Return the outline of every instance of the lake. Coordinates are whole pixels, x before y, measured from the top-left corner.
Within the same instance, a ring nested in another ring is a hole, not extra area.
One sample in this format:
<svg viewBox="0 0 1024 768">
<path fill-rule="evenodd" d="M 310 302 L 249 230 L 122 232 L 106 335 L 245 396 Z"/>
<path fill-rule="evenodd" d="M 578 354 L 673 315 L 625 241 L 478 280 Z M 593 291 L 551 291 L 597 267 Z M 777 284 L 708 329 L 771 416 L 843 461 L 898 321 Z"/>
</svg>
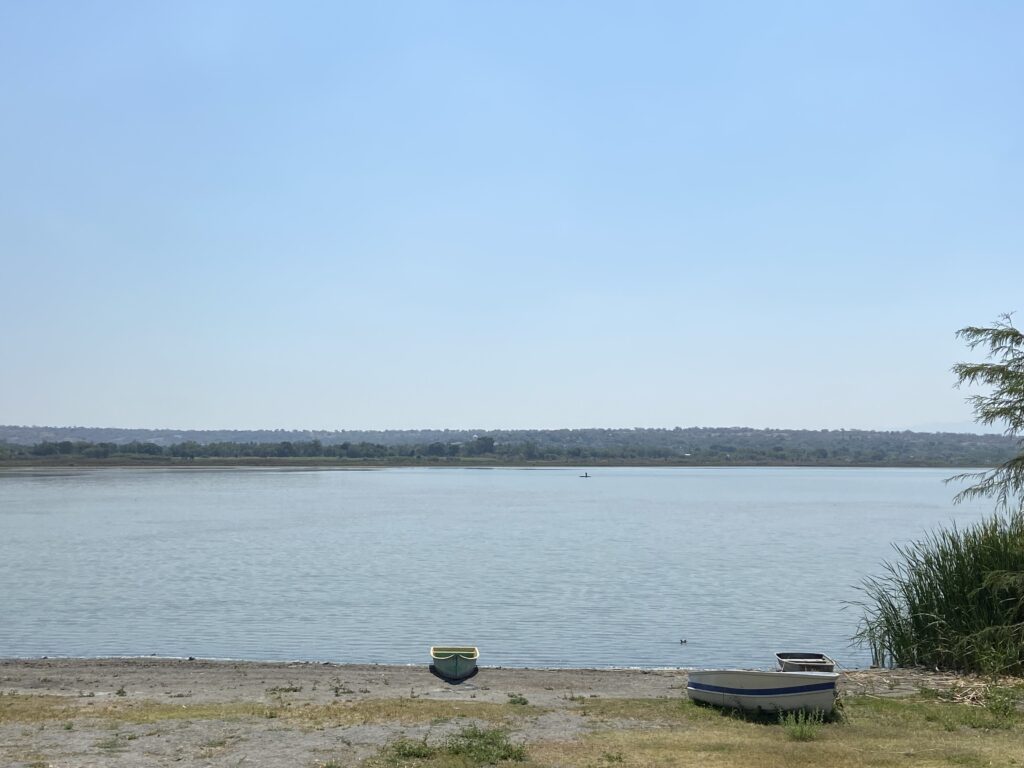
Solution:
<svg viewBox="0 0 1024 768">
<path fill-rule="evenodd" d="M 778 468 L 590 468 L 586 480 L 578 469 L 392 469 L 365 471 L 242 469 L 8 470 L 0 473 L 0 657 L 67 656 L 156 656 L 426 664 L 430 644 L 478 644 L 483 665 L 616 667 L 771 666 L 775 650 L 822 650 L 850 668 L 869 664 L 868 653 L 849 644 L 860 615 L 856 585 L 894 555 L 892 543 L 905 543 L 938 526 L 972 521 L 992 510 L 990 502 L 950 503 L 956 488 L 942 483 L 955 470 Z"/>
</svg>

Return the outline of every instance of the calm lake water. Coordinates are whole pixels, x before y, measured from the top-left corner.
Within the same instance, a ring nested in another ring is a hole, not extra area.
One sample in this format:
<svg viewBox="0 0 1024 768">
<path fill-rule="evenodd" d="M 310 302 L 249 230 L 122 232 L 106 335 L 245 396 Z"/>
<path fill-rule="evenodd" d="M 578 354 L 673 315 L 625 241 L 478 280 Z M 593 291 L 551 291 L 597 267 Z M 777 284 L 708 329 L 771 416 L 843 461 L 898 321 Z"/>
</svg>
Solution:
<svg viewBox="0 0 1024 768">
<path fill-rule="evenodd" d="M 937 526 L 973 521 L 992 508 L 985 502 L 952 506 L 953 487 L 942 483 L 952 470 L 764 468 L 688 469 L 601 468 L 582 480 L 581 470 L 467 469 L 405 469 L 358 471 L 104 469 L 0 472 L 0 657 L 141 655 L 425 664 L 432 643 L 478 644 L 482 664 L 514 666 L 772 666 L 774 650 L 823 650 L 847 666 L 866 666 L 868 653 L 849 644 L 859 620 L 857 584 L 893 555 L 892 544 L 917 538 Z"/>
</svg>

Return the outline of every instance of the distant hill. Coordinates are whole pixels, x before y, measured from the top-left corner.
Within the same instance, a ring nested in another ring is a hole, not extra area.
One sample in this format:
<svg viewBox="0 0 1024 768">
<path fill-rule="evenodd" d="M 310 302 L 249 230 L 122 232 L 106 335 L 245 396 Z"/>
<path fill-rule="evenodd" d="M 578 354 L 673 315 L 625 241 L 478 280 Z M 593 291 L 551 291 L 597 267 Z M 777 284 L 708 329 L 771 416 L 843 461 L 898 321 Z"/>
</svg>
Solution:
<svg viewBox="0 0 1024 768">
<path fill-rule="evenodd" d="M 990 466 L 1012 457 L 1019 450 L 1015 439 L 1001 435 L 960 433 L 888 432 L 862 430 L 803 430 L 727 428 L 508 430 L 387 430 L 383 431 L 213 430 L 162 430 L 72 427 L 0 426 L 0 443 L 14 448 L 49 443 L 103 443 L 118 446 L 146 444 L 163 449 L 185 445 L 219 447 L 210 453 L 189 449 L 188 454 L 229 455 L 425 456 L 488 455 L 516 461 L 656 460 L 680 464 L 776 464 L 850 466 L 862 465 L 937 466 Z M 235 451 L 231 446 L 287 445 L 285 451 Z M 366 446 L 379 446 L 388 450 L 368 451 Z M 182 451 L 169 451 L 170 455 L 181 455 Z"/>
</svg>

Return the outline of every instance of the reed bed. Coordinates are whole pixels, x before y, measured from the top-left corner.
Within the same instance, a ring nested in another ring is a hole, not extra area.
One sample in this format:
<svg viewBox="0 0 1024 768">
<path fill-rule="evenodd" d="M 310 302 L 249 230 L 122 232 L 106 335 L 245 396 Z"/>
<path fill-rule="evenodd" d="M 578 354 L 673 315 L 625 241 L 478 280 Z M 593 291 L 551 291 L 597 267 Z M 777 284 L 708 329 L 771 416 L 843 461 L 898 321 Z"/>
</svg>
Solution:
<svg viewBox="0 0 1024 768">
<path fill-rule="evenodd" d="M 867 578 L 862 585 L 864 614 L 857 638 L 869 647 L 876 666 L 926 667 L 930 669 L 1005 675 L 1024 674 L 1024 511 L 1019 510 L 1007 516 L 995 515 L 966 528 L 940 529 L 907 546 L 897 546 L 898 560 L 884 564 L 883 576 Z"/>
</svg>

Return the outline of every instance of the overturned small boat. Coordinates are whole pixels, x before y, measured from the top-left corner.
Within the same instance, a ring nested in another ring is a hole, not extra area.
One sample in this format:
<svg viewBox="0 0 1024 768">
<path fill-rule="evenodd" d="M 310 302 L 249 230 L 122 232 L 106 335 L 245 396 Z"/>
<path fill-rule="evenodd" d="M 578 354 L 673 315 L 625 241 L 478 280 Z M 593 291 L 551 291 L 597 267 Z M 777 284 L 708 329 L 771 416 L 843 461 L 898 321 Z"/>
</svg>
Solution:
<svg viewBox="0 0 1024 768">
<path fill-rule="evenodd" d="M 807 671 L 833 672 L 835 667 L 835 661 L 824 653 L 808 652 L 778 652 L 775 654 L 779 670 L 784 672 Z"/>
<path fill-rule="evenodd" d="M 794 672 L 720 669 L 716 670 L 691 670 L 688 676 L 687 692 L 689 699 L 715 705 L 754 711 L 786 711 L 799 710 L 829 712 L 833 711 L 836 695 L 836 686 L 839 674 L 834 672 Z"/>
<path fill-rule="evenodd" d="M 449 680 L 459 680 L 467 678 L 477 671 L 477 663 L 479 656 L 479 651 L 477 647 L 467 646 L 435 646 L 430 649 L 432 661 L 432 670 L 439 676 Z"/>
</svg>

